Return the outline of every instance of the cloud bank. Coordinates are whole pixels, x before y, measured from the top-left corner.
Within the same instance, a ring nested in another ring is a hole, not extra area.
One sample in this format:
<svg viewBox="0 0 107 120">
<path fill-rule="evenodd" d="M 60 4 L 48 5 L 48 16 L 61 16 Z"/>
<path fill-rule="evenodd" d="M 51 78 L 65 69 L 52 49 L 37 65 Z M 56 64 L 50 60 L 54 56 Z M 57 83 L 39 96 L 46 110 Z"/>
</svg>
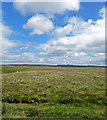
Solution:
<svg viewBox="0 0 107 120">
<path fill-rule="evenodd" d="M 71 61 L 78 58 L 78 61 L 82 61 L 82 64 L 87 63 L 85 60 L 86 58 L 90 58 L 87 60 L 90 61 L 91 64 L 93 60 L 97 60 L 97 59 L 95 59 L 97 56 L 98 60 L 101 58 L 104 64 L 105 53 L 104 55 L 105 49 L 105 19 L 104 8 L 102 8 L 99 13 L 100 13 L 100 17 L 102 17 L 102 18 L 95 21 L 92 21 L 90 18 L 87 22 L 83 20 L 80 18 L 76 17 L 72 17 L 68 19 L 68 23 L 66 26 L 62 27 L 56 28 L 53 35 L 55 36 L 55 39 L 53 39 L 49 41 L 45 44 L 42 44 L 37 48 L 43 50 L 43 52 L 38 53 L 42 56 L 45 56 L 50 57 L 50 56 L 54 58 L 55 57 L 62 56 L 62 60 L 64 58 L 70 58 L 71 60 Z M 84 60 L 79 60 L 82 58 Z M 83 56 L 84 54 L 85 58 Z M 67 36 L 68 35 L 70 36 Z"/>
</svg>

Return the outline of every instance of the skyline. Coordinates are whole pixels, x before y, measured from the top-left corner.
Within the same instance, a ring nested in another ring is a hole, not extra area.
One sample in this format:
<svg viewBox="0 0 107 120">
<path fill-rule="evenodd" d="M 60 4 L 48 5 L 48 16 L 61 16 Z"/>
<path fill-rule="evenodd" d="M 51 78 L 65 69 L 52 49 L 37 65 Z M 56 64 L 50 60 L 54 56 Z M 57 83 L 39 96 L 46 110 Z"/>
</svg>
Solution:
<svg viewBox="0 0 107 120">
<path fill-rule="evenodd" d="M 30 3 L 24 2 L 23 4 L 18 2 L 9 3 L 2 3 L 2 21 L 0 24 L 3 30 L 2 35 L 2 59 L 3 57 L 2 63 L 12 63 L 10 64 L 18 63 L 22 64 L 26 63 L 35 64 L 63 64 L 90 65 L 104 65 L 105 63 L 105 12 L 104 8 L 105 4 L 104 2 L 96 3 L 91 2 L 89 3 L 84 2 L 80 2 L 76 0 L 76 2 L 71 2 L 71 4 L 55 3 Z"/>
</svg>

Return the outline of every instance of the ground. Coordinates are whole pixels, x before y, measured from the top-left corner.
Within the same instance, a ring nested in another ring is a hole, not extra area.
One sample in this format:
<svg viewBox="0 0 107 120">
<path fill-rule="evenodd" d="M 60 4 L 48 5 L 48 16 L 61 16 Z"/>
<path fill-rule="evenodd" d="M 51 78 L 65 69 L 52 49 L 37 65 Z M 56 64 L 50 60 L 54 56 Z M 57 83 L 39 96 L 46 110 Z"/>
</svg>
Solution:
<svg viewBox="0 0 107 120">
<path fill-rule="evenodd" d="M 2 93 L 3 109 L 2 107 L 3 118 L 28 118 L 33 117 L 40 118 L 38 117 L 47 118 L 100 118 L 105 118 L 105 107 L 107 99 L 105 96 L 105 68 L 101 67 L 65 67 L 33 66 L 3 66 L 2 69 Z"/>
</svg>

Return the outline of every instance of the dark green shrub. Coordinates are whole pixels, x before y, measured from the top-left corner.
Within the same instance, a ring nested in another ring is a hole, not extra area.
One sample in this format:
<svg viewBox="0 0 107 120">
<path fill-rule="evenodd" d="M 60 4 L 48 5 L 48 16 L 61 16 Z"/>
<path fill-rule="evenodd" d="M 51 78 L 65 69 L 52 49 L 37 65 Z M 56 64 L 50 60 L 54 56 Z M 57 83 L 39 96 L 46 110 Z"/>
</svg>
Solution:
<svg viewBox="0 0 107 120">
<path fill-rule="evenodd" d="M 33 107 L 29 108 L 29 110 L 27 112 L 27 117 L 37 117 L 38 116 L 38 112 L 37 108 Z"/>
</svg>

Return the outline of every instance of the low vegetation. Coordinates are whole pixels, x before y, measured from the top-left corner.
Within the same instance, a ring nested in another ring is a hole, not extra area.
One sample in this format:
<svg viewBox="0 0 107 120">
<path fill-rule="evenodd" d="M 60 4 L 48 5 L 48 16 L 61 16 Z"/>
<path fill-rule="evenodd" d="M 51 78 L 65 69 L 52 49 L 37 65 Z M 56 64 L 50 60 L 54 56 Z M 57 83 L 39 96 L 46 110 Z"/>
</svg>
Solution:
<svg viewBox="0 0 107 120">
<path fill-rule="evenodd" d="M 3 109 L 2 107 L 3 118 L 16 118 L 33 117 L 40 118 L 38 117 L 47 118 L 100 118 L 105 118 L 105 107 L 107 99 L 105 96 L 105 68 L 94 68 L 62 67 L 50 67 L 30 66 L 3 66 L 2 69 L 2 93 Z"/>
</svg>

